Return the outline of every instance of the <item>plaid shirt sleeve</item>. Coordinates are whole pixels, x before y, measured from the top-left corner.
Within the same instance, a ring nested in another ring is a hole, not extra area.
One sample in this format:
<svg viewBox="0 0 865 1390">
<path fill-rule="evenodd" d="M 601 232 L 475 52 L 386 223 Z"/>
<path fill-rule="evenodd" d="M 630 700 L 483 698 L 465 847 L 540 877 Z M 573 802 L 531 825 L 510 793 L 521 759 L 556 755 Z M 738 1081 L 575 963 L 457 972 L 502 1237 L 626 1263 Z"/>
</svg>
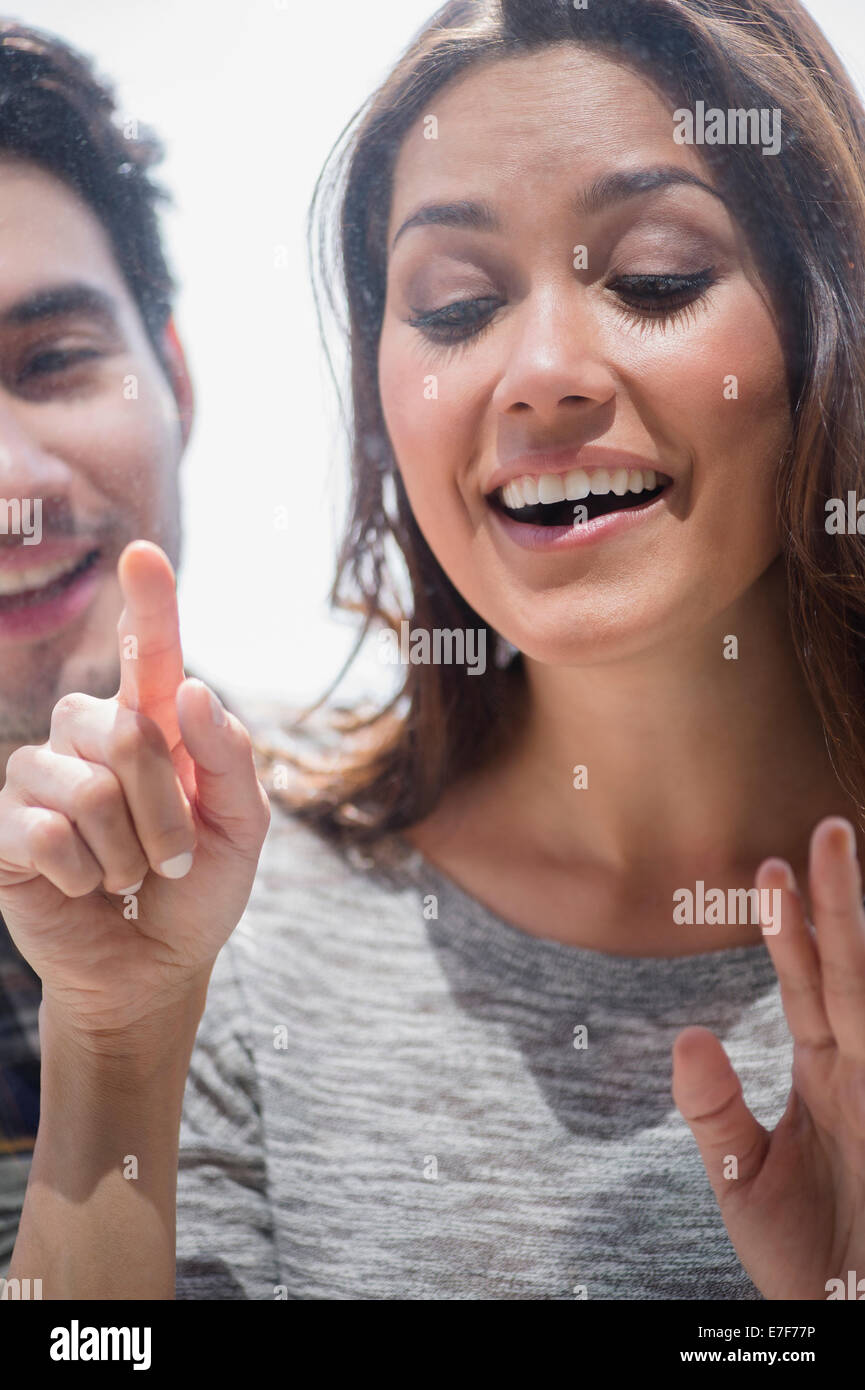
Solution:
<svg viewBox="0 0 865 1390">
<path fill-rule="evenodd" d="M 33 1148 L 39 1117 L 39 1054 L 38 1011 L 41 1000 L 41 982 L 18 951 L 0 916 L 0 1156 Z"/>
<path fill-rule="evenodd" d="M 41 982 L 15 947 L 0 916 L 0 1276 L 4 1275 L 14 1245 L 39 1118 L 40 1073 L 38 1023 L 38 1011 L 41 1000 Z"/>
</svg>

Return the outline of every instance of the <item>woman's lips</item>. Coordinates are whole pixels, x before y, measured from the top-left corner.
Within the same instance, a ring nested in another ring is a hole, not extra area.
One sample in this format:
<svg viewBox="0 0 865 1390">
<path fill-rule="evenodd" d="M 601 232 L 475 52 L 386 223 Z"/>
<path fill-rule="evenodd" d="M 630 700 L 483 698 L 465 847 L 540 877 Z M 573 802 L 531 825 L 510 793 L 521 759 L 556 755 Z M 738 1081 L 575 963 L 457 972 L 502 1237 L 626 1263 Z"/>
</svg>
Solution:
<svg viewBox="0 0 865 1390">
<path fill-rule="evenodd" d="M 643 503 L 609 512 L 592 519 L 567 525 L 547 526 L 516 521 L 488 498 L 488 503 L 498 525 L 507 537 L 522 548 L 535 551 L 565 551 L 577 547 L 595 544 L 640 525 L 650 522 L 662 506 L 672 484 L 668 484 L 660 493 Z"/>
<path fill-rule="evenodd" d="M 28 555 L 23 547 L 0 558 L 0 645 L 18 644 L 47 636 L 74 621 L 89 605 L 102 579 L 101 552 L 95 548 L 82 550 L 79 543 L 75 554 L 67 554 L 67 560 L 60 559 L 60 548 L 34 546 Z"/>
<path fill-rule="evenodd" d="M 536 451 L 522 454 L 497 467 L 484 483 L 484 492 L 488 497 L 515 479 L 526 475 L 538 479 L 543 476 L 565 476 L 575 470 L 586 471 L 590 477 L 601 469 L 611 475 L 619 471 L 655 471 L 659 476 L 664 472 L 659 466 L 661 461 L 647 458 L 629 451 L 594 445 L 587 445 L 577 449 L 560 449 L 552 451 Z"/>
</svg>

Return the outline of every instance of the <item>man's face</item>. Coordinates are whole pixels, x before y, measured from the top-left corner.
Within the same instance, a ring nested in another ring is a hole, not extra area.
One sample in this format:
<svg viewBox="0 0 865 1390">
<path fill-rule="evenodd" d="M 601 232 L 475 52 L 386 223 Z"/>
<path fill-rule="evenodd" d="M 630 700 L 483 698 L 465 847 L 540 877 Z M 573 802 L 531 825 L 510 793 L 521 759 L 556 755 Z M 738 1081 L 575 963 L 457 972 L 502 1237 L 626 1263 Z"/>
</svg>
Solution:
<svg viewBox="0 0 865 1390">
<path fill-rule="evenodd" d="M 7 756 L 14 745 L 44 740 L 56 699 L 72 689 L 108 697 L 118 685 L 117 620 L 123 603 L 116 577 L 116 558 L 130 540 L 141 537 L 158 542 L 176 566 L 180 554 L 178 467 L 188 429 L 188 399 L 182 363 L 172 368 L 173 385 L 160 365 L 101 222 L 71 188 L 35 164 L 0 157 L 0 742 Z M 24 520 L 29 514 L 33 538 L 41 503 L 41 541 L 26 545 Z M 18 504 L 23 525 L 12 535 Z"/>
</svg>

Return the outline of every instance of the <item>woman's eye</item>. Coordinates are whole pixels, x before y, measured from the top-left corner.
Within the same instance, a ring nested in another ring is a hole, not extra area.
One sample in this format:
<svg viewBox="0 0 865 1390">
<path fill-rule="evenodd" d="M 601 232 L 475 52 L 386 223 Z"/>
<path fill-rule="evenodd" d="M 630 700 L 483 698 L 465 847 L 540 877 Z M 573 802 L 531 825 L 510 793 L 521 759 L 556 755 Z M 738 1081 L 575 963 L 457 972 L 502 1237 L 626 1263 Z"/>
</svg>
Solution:
<svg viewBox="0 0 865 1390">
<path fill-rule="evenodd" d="M 423 313 L 415 313 L 407 322 L 432 340 L 441 343 L 456 343 L 477 336 L 491 322 L 493 314 L 499 306 L 499 300 L 489 297 L 454 301 L 440 309 Z"/>
<path fill-rule="evenodd" d="M 621 276 L 609 286 L 627 308 L 644 317 L 670 317 L 693 304 L 703 296 L 715 281 L 714 268 L 709 267 L 704 270 L 686 275 L 662 274 Z M 442 344 L 455 344 L 478 336 L 491 322 L 500 302 L 492 296 L 455 301 L 439 309 L 423 313 L 414 311 L 408 322 L 432 341 Z"/>
<path fill-rule="evenodd" d="M 635 310 L 645 316 L 668 316 L 695 303 L 705 294 L 715 280 L 714 269 L 709 267 L 704 270 L 687 275 L 663 274 L 621 276 L 609 286 L 630 310 Z"/>
</svg>

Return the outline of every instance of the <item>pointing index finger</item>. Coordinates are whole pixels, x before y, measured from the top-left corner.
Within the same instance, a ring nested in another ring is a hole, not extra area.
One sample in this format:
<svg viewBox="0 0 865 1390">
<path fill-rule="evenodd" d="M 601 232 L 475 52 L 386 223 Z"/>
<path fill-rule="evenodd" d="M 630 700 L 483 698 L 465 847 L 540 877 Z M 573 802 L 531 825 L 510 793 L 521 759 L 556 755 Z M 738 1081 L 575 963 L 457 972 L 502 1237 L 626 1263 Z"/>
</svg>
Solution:
<svg viewBox="0 0 865 1390">
<path fill-rule="evenodd" d="M 161 549 L 150 541 L 136 540 L 126 547 L 118 560 L 118 577 L 126 603 L 117 626 L 121 674 L 117 699 L 122 705 L 148 715 L 161 729 L 172 750 L 180 740 L 175 701 L 177 688 L 185 678 L 180 638 L 175 575 L 170 561 Z"/>
</svg>

